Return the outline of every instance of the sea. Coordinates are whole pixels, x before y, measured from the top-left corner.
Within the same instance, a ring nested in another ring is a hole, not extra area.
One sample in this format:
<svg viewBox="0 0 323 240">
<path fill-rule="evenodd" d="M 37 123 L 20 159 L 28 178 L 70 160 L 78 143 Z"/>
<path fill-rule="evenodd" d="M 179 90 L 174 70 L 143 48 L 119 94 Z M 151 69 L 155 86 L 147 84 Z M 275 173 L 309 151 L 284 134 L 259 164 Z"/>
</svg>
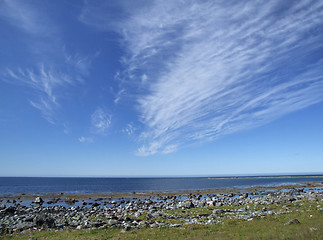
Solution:
<svg viewBox="0 0 323 240">
<path fill-rule="evenodd" d="M 299 184 L 317 182 L 323 182 L 323 175 L 317 175 L 315 176 L 272 176 L 232 177 L 183 177 L 161 178 L 94 178 L 72 177 L 0 177 L 0 196 L 24 194 L 53 193 L 89 194 L 94 193 L 135 193 L 158 192 L 169 192 L 206 190 L 219 189 L 242 188 L 265 186 L 297 185 Z"/>
</svg>

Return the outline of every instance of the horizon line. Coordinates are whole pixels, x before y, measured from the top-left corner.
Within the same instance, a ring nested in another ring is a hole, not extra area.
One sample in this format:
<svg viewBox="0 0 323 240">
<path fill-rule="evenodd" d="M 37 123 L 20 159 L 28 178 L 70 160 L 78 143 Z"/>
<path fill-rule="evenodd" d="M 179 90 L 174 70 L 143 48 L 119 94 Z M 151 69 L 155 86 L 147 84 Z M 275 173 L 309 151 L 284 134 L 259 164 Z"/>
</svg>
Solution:
<svg viewBox="0 0 323 240">
<path fill-rule="evenodd" d="M 307 177 L 323 176 L 323 172 L 294 172 L 290 173 L 251 173 L 229 174 L 203 174 L 181 175 L 46 175 L 48 176 L 41 175 L 37 176 L 37 175 L 5 176 L 0 176 L 0 178 L 219 178 L 223 177 L 227 178 L 240 177 L 281 177 L 296 176 L 294 177 L 300 176 Z"/>
</svg>

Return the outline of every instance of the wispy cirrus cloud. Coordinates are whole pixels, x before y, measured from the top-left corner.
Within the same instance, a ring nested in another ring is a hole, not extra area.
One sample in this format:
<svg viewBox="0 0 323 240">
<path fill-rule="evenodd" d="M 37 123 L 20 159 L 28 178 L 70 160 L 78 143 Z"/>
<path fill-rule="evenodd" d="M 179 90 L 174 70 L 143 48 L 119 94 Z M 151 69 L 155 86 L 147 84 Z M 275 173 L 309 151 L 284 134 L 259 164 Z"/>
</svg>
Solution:
<svg viewBox="0 0 323 240">
<path fill-rule="evenodd" d="M 92 127 L 95 133 L 101 134 L 103 135 L 107 134 L 107 132 L 110 127 L 112 118 L 111 114 L 107 113 L 109 112 L 103 108 L 99 107 L 98 107 L 91 116 L 91 119 Z"/>
<path fill-rule="evenodd" d="M 31 88 L 31 89 L 35 90 L 39 98 L 36 100 L 31 100 L 29 101 L 32 106 L 41 111 L 44 118 L 54 125 L 55 121 L 55 114 L 54 114 L 59 106 L 59 104 L 57 100 L 58 90 L 62 91 L 61 90 L 76 83 L 74 76 L 71 76 L 63 72 L 58 71 L 49 67 L 40 64 L 36 69 L 23 69 L 19 68 L 15 70 L 9 69 L 8 68 L 2 72 L 3 80 L 7 82 Z"/>
<path fill-rule="evenodd" d="M 266 1 L 180 1 L 152 1 L 127 8 L 127 4 L 120 5 L 126 14 L 116 21 L 110 20 L 109 7 L 104 4 L 99 6 L 87 5 L 81 16 L 81 21 L 102 30 L 117 31 L 122 37 L 122 44 L 127 53 L 121 60 L 125 69 L 116 76 L 121 85 L 115 103 L 119 103 L 122 98 L 131 96 L 136 102 L 135 108 L 140 114 L 140 122 L 144 125 L 138 139 L 143 143 L 136 154 L 144 156 L 160 153 L 169 153 L 175 151 L 182 146 L 197 142 L 211 141 L 222 135 L 262 125 L 284 115 L 322 101 L 323 97 L 323 58 L 320 53 L 323 49 L 323 34 L 319 30 L 323 23 L 323 3 L 311 0 L 304 0 L 295 2 Z"/>
<path fill-rule="evenodd" d="M 182 146 L 196 142 L 211 141 L 222 135 L 262 125 L 286 114 L 319 102 L 323 100 L 323 65 L 322 54 L 317 54 L 323 50 L 323 33 L 319 30 L 323 23 L 323 3 L 319 1 L 304 0 L 295 2 L 267 1 L 153 1 L 146 5 L 131 9 L 128 18 L 116 23 L 118 28 L 113 27 L 108 30 L 117 30 L 123 38 L 123 43 L 128 53 L 122 60 L 125 69 L 119 76 L 123 91 L 134 97 L 137 103 L 136 108 L 141 116 L 140 120 L 144 127 L 139 137 L 143 144 L 138 150 L 138 154 L 143 156 L 159 153 L 170 153 Z M 94 18 L 82 18 L 83 22 L 106 29 L 112 25 L 106 25 L 104 15 L 99 14 Z"/>
<path fill-rule="evenodd" d="M 54 28 L 49 28 L 47 27 L 49 23 L 48 19 L 45 14 L 35 9 L 31 2 L 18 0 L 3 0 L 0 4 L 0 16 L 4 17 L 13 25 L 29 33 L 39 35 L 46 35 L 51 34 Z"/>
<path fill-rule="evenodd" d="M 0 16 L 8 23 L 20 30 L 28 40 L 21 42 L 28 51 L 28 60 L 27 64 L 23 59 L 17 59 L 15 66 L 3 67 L 0 71 L 1 78 L 8 83 L 28 87 L 34 90 L 36 94 L 29 98 L 33 98 L 28 102 L 41 112 L 43 117 L 49 122 L 53 124 L 57 122 L 56 113 L 61 106 L 58 99 L 62 96 L 62 92 L 64 92 L 71 87 L 84 82 L 84 77 L 88 76 L 90 66 L 92 61 L 99 53 L 85 57 L 77 53 L 75 54 L 68 53 L 66 46 L 61 37 L 60 28 L 46 13 L 50 6 L 45 1 L 43 5 L 36 1 L 30 2 L 18 0 L 5 0 L 0 3 Z"/>
</svg>

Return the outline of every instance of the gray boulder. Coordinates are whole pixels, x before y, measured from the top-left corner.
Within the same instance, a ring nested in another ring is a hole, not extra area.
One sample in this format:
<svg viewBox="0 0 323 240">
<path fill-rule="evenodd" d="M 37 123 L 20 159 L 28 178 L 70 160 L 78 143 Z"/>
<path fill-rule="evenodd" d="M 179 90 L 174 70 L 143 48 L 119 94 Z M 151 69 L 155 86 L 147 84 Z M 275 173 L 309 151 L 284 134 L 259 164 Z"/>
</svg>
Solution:
<svg viewBox="0 0 323 240">
<path fill-rule="evenodd" d="M 42 205 L 44 202 L 42 198 L 40 197 L 36 197 L 34 203 L 37 204 Z"/>
<path fill-rule="evenodd" d="M 193 208 L 194 207 L 194 203 L 193 205 L 192 201 L 187 200 L 189 201 L 184 201 L 179 203 L 179 207 L 186 208 Z"/>
<path fill-rule="evenodd" d="M 40 227 L 46 227 L 50 228 L 55 227 L 55 219 L 51 217 L 44 215 L 39 215 L 35 217 L 33 223 L 34 221 L 34 224 Z"/>
<path fill-rule="evenodd" d="M 109 226 L 110 225 L 116 225 L 120 223 L 118 220 L 114 220 L 112 219 L 107 222 Z"/>
</svg>

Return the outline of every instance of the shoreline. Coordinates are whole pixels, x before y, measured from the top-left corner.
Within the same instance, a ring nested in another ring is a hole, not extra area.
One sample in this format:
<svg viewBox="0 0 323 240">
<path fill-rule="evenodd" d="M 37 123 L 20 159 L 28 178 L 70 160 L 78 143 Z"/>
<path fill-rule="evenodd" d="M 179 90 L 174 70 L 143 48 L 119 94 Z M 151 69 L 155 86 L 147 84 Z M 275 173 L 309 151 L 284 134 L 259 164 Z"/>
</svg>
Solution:
<svg viewBox="0 0 323 240">
<path fill-rule="evenodd" d="M 59 195 L 52 195 L 30 196 L 22 195 L 26 200 L 16 196 L 9 199 L 0 198 L 0 235 L 25 234 L 40 232 L 51 232 L 83 230 L 104 230 L 119 229 L 124 232 L 146 229 L 161 228 L 193 228 L 197 225 L 204 226 L 229 223 L 231 220 L 248 222 L 266 218 L 285 216 L 301 213 L 307 214 L 309 210 L 316 214 L 322 213 L 323 193 L 323 182 L 308 182 L 296 185 L 260 186 L 249 188 L 213 189 L 208 191 L 185 191 L 169 193 L 152 192 L 145 194 L 124 194 L 119 195 L 115 194 Z"/>
<path fill-rule="evenodd" d="M 167 196 L 176 196 L 192 194 L 219 194 L 236 193 L 255 192 L 273 190 L 279 190 L 295 188 L 308 188 L 323 187 L 323 182 L 319 181 L 315 182 L 303 182 L 292 184 L 283 184 L 261 185 L 257 186 L 237 187 L 229 187 L 209 189 L 193 190 L 164 191 L 157 191 L 135 192 L 121 192 L 107 193 L 103 192 L 85 193 L 71 193 L 67 192 L 57 193 L 43 193 L 39 192 L 31 193 L 16 193 L 10 194 L 0 195 L 0 199 L 8 200 L 12 200 L 16 199 L 21 200 L 31 200 L 36 198 L 34 197 L 42 197 L 44 200 L 57 198 L 61 198 L 82 200 L 86 200 L 94 198 L 110 198 L 114 199 L 121 198 L 142 198 L 146 197 Z"/>
<path fill-rule="evenodd" d="M 200 176 L 166 176 L 115 176 L 108 177 L 110 176 L 54 176 L 0 176 L 0 178 L 87 178 L 92 179 L 90 178 L 99 179 L 105 178 L 110 179 L 159 179 L 188 178 L 198 178 L 231 179 L 252 178 L 304 178 L 309 177 L 307 178 L 323 177 L 323 173 L 315 173 L 311 174 L 284 174 L 278 175 L 274 174 L 254 175 L 253 174 L 247 175 L 224 175 L 214 176 L 210 175 Z"/>
</svg>

